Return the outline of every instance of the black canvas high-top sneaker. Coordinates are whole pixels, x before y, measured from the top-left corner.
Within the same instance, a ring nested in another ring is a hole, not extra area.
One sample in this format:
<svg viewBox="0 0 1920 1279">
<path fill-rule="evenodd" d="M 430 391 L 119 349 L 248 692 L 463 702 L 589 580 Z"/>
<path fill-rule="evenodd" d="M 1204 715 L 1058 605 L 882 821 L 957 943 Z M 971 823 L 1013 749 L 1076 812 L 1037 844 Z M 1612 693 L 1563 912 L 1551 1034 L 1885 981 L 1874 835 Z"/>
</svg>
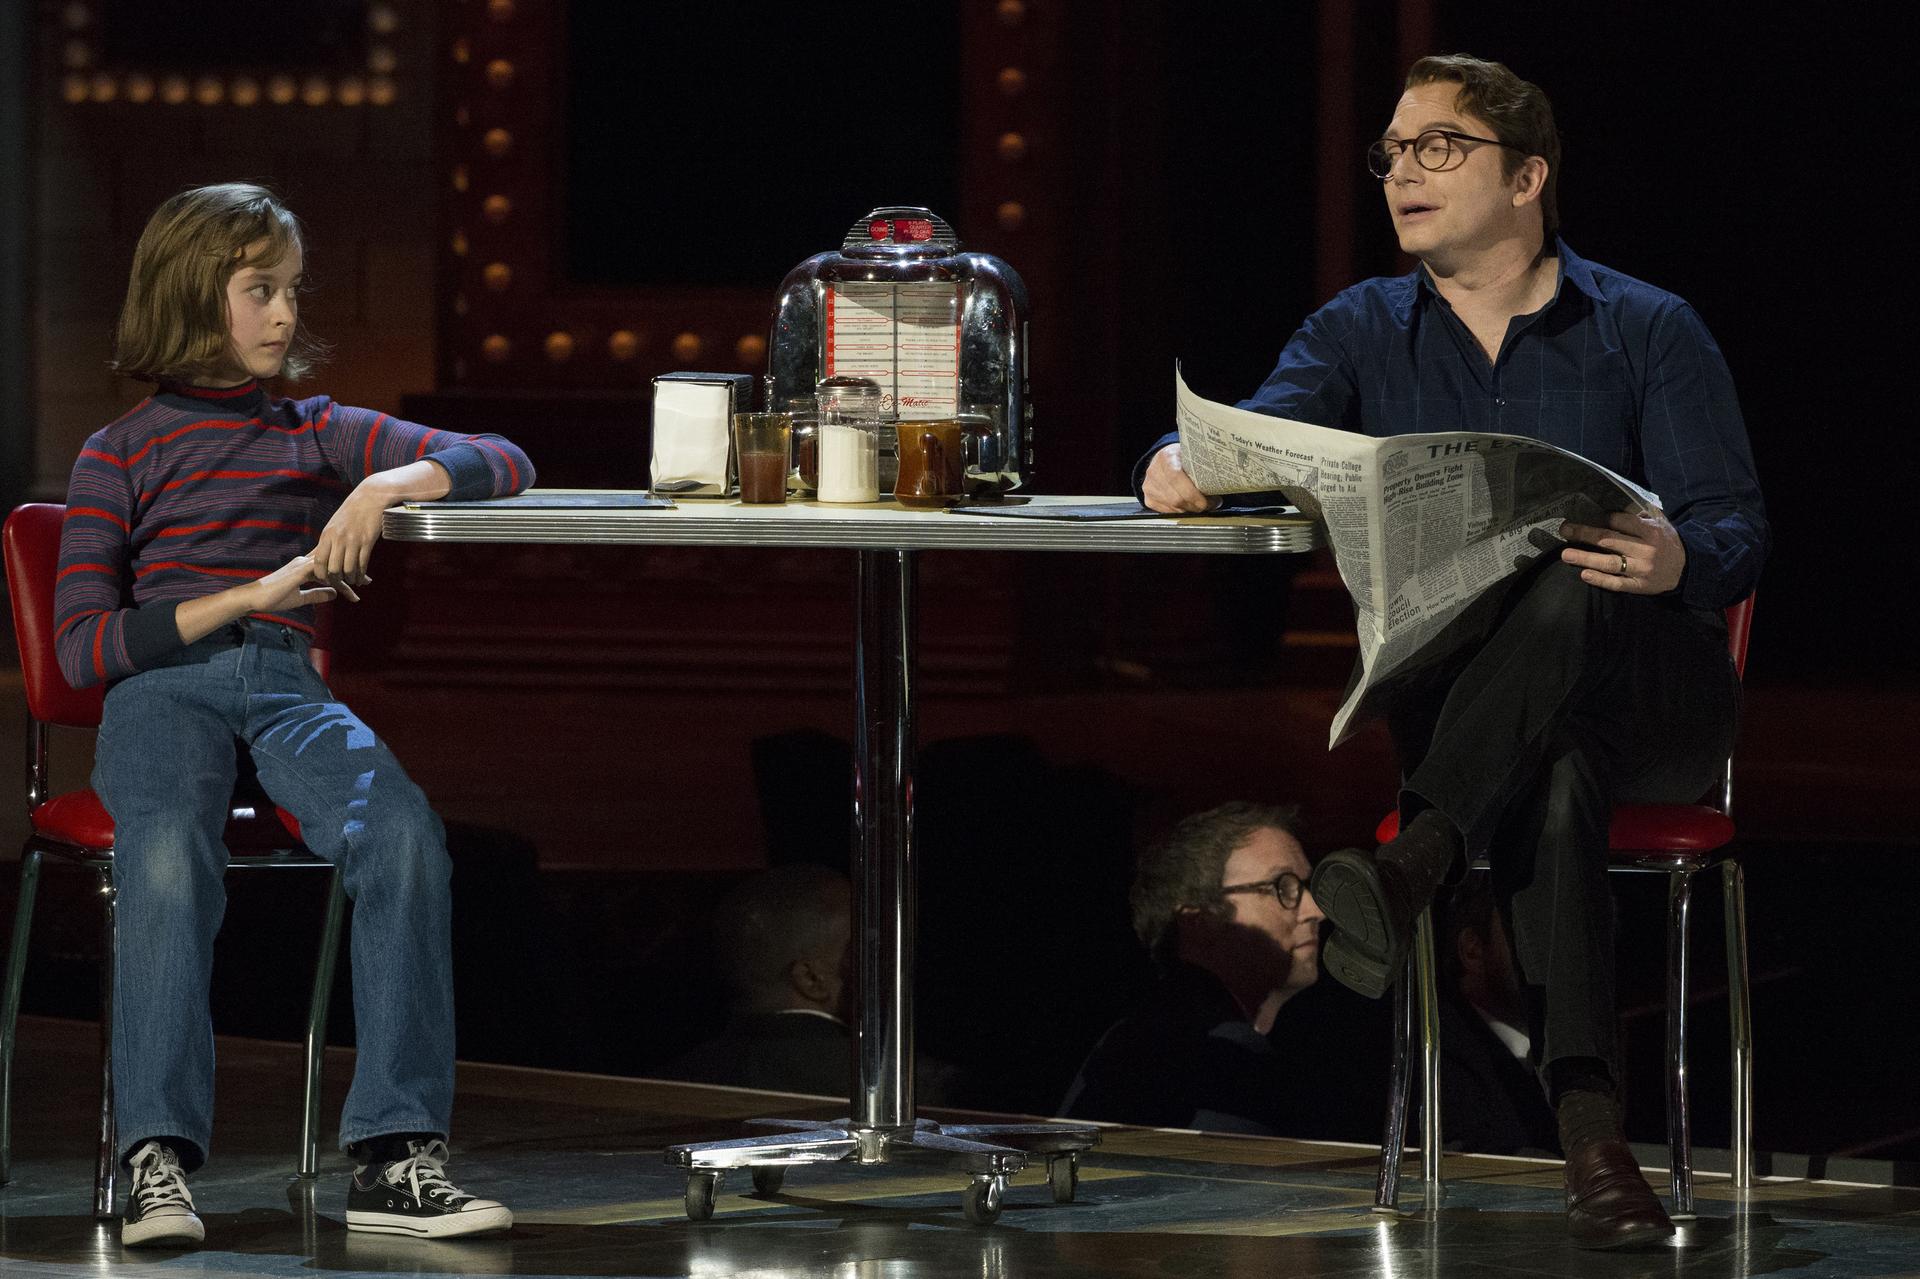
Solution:
<svg viewBox="0 0 1920 1279">
<path fill-rule="evenodd" d="M 370 1163 L 357 1168 L 350 1182 L 346 1217 L 349 1230 L 441 1238 L 504 1230 L 512 1225 L 512 1212 L 499 1202 L 474 1197 L 452 1185 L 443 1170 L 450 1153 L 444 1141 L 407 1141 L 407 1157 Z"/>
<path fill-rule="evenodd" d="M 121 1237 L 123 1245 L 131 1247 L 192 1247 L 204 1242 L 204 1226 L 195 1211 L 193 1201 L 185 1183 L 185 1174 L 176 1151 L 160 1142 L 150 1140 L 142 1143 L 128 1160 L 133 1173 Z"/>
</svg>

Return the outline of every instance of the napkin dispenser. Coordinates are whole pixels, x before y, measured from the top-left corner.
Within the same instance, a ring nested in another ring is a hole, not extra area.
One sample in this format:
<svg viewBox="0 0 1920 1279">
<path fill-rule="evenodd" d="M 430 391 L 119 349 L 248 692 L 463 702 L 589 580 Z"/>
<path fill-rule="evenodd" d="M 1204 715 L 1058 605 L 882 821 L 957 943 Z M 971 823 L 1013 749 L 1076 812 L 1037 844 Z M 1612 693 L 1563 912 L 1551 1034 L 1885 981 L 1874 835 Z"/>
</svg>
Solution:
<svg viewBox="0 0 1920 1279">
<path fill-rule="evenodd" d="M 747 374 L 672 372 L 653 378 L 650 480 L 652 493 L 675 497 L 725 497 L 737 492 L 737 469 L 733 458 L 731 425 L 733 413 L 751 410 L 754 378 Z"/>
</svg>

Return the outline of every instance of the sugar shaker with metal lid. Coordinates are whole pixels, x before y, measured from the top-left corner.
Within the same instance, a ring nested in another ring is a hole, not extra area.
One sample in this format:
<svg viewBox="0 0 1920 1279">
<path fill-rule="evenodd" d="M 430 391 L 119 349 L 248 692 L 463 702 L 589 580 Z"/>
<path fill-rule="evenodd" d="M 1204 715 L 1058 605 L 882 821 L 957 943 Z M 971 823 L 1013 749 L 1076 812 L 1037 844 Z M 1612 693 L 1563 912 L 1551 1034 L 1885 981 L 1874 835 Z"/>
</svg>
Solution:
<svg viewBox="0 0 1920 1279">
<path fill-rule="evenodd" d="M 818 412 L 818 500 L 825 502 L 853 503 L 878 501 L 881 492 L 880 461 L 880 437 L 884 428 L 881 389 L 871 378 L 833 377 L 820 382 L 815 392 Z"/>
</svg>

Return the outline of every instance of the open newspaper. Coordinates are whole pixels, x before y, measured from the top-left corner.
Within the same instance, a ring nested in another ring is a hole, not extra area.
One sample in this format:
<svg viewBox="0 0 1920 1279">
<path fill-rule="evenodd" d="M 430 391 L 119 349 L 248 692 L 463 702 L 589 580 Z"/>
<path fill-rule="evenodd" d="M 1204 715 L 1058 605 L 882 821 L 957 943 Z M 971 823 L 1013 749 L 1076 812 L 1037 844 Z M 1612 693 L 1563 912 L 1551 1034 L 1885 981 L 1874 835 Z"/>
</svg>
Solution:
<svg viewBox="0 0 1920 1279">
<path fill-rule="evenodd" d="M 1359 719 L 1380 708 L 1394 685 L 1481 634 L 1512 575 L 1562 546 L 1556 531 L 1563 520 L 1602 525 L 1607 512 L 1660 510 L 1658 496 L 1578 454 L 1526 437 L 1473 432 L 1414 434 L 1380 438 L 1288 420 L 1215 403 L 1193 394 L 1176 369 L 1176 415 L 1184 471 L 1209 496 L 1279 490 L 1305 514 L 1323 522 L 1341 576 L 1354 602 L 1361 665 L 1331 725 L 1329 748 L 1343 742 Z"/>
</svg>

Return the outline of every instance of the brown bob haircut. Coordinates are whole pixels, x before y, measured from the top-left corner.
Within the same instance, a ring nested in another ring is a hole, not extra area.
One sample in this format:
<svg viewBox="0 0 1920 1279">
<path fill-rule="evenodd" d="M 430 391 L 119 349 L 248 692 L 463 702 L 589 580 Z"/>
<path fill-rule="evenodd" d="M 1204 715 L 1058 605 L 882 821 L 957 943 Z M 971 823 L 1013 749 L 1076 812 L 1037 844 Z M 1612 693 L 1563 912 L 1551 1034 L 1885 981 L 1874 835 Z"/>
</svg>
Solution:
<svg viewBox="0 0 1920 1279">
<path fill-rule="evenodd" d="M 244 267 L 271 268 L 304 243 L 300 223 L 273 192 L 255 184 L 229 183 L 189 189 L 169 198 L 153 213 L 136 246 L 125 300 L 116 326 L 112 369 L 145 381 L 190 380 L 217 375 L 228 363 L 231 338 L 225 289 L 233 274 Z M 296 325 L 282 372 L 288 378 L 299 379 L 325 355 L 325 347 Z M 248 247 L 264 241 L 264 247 L 249 258 Z"/>
<path fill-rule="evenodd" d="M 1273 828 L 1299 839 L 1299 808 L 1235 801 L 1181 819 L 1166 837 L 1139 856 L 1129 896 L 1134 930 L 1156 961 L 1163 964 L 1175 959 L 1175 919 L 1184 908 L 1222 916 L 1228 910 L 1221 889 L 1226 865 L 1233 852 L 1261 829 Z"/>
<path fill-rule="evenodd" d="M 1422 57 L 1409 68 L 1404 87 L 1408 89 L 1436 82 L 1458 83 L 1457 109 L 1488 122 L 1496 138 L 1519 151 L 1502 149 L 1503 169 L 1510 178 L 1527 156 L 1539 156 L 1547 162 L 1547 175 L 1540 198 L 1546 244 L 1550 246 L 1558 233 L 1557 190 L 1562 145 L 1548 97 L 1540 87 L 1519 77 L 1502 63 L 1459 54 Z"/>
</svg>

